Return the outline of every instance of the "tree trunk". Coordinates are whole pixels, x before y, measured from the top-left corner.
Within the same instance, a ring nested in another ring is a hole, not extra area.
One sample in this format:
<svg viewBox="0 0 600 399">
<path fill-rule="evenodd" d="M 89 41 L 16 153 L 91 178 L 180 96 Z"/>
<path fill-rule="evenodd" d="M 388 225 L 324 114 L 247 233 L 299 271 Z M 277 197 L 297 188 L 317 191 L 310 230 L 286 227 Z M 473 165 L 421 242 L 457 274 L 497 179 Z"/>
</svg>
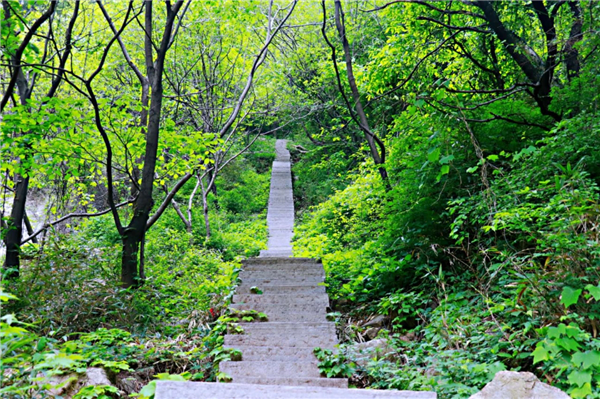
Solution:
<svg viewBox="0 0 600 399">
<path fill-rule="evenodd" d="M 163 70 L 175 18 L 184 1 L 180 0 L 171 7 L 170 3 L 166 3 L 167 11 L 167 16 L 160 46 L 157 52 L 155 63 L 151 63 L 152 53 L 152 46 L 146 46 L 146 54 L 147 66 L 151 66 L 148 73 L 151 84 L 151 95 L 146 134 L 146 141 L 142 174 L 142 179 L 137 200 L 135 206 L 134 214 L 122 235 L 123 246 L 122 251 L 122 266 L 121 281 L 124 288 L 140 286 L 141 281 L 138 271 L 138 254 L 146 232 L 149 216 L 154 204 L 153 189 L 159 141 L 160 126 L 163 95 Z M 153 1 L 145 2 L 146 10 L 146 33 L 149 44 L 152 21 L 151 22 Z"/>
<path fill-rule="evenodd" d="M 359 117 L 359 125 L 361 129 L 365 133 L 365 137 L 369 146 L 372 157 L 377 167 L 381 177 L 386 187 L 387 192 L 391 189 L 385 164 L 385 148 L 382 142 L 376 138 L 369 125 L 368 120 L 364 111 L 355 79 L 353 71 L 352 60 L 349 43 L 346 35 L 343 8 L 340 0 L 335 0 L 335 18 L 336 24 L 343 47 L 345 58 L 348 82 L 351 89 L 355 110 Z M 377 146 L 378 144 L 380 148 L 381 154 Z M 350 108 L 348 112 L 353 112 Z"/>
<path fill-rule="evenodd" d="M 138 273 L 138 254 L 142 239 L 142 235 L 129 230 L 122 239 L 123 249 L 122 247 L 121 276 L 121 281 L 124 288 L 134 287 L 138 287 L 141 282 Z"/>
<path fill-rule="evenodd" d="M 206 240 L 209 240 L 211 238 L 211 234 L 209 216 L 209 210 L 207 197 L 208 193 L 201 179 L 200 181 L 202 193 L 203 210 L 206 232 Z"/>
<path fill-rule="evenodd" d="M 18 181 L 15 188 L 15 194 L 11 214 L 7 224 L 7 231 L 5 236 L 6 254 L 4 265 L 7 278 L 16 278 L 19 276 L 20 260 L 20 253 L 23 225 L 24 214 L 29 182 L 29 177 L 17 177 Z"/>
</svg>

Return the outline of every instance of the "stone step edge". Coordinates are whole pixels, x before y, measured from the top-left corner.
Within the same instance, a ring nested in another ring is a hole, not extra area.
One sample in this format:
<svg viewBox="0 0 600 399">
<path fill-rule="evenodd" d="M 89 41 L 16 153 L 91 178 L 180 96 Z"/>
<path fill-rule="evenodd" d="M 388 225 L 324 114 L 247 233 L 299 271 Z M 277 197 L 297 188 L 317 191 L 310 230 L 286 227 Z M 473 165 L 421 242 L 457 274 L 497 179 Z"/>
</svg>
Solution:
<svg viewBox="0 0 600 399">
<path fill-rule="evenodd" d="M 398 399 L 437 399 L 436 392 L 420 391 L 370 390 L 321 387 L 291 386 L 275 386 L 233 383 L 197 382 L 188 382 L 157 380 L 155 399 L 196 399 L 200 398 L 213 399 L 319 399 L 327 398 L 332 399 L 365 399 L 372 398 L 381 399 L 385 398 Z"/>
</svg>

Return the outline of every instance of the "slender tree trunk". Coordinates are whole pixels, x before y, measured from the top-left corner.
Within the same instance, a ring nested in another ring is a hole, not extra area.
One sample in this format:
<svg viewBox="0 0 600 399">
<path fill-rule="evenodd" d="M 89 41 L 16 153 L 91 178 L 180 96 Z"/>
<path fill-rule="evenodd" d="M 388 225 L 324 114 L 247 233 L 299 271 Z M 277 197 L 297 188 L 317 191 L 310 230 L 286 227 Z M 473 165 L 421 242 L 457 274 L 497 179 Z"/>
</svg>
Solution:
<svg viewBox="0 0 600 399">
<path fill-rule="evenodd" d="M 211 237 L 211 233 L 209 215 L 209 210 L 207 196 L 208 196 L 208 192 L 205 187 L 201 179 L 200 181 L 202 194 L 203 210 L 204 219 L 206 232 L 206 240 L 209 240 Z"/>
<path fill-rule="evenodd" d="M 6 251 L 6 255 L 4 263 L 4 268 L 7 273 L 6 278 L 16 278 L 19 276 L 20 260 L 20 244 L 22 237 L 22 228 L 29 182 L 29 177 L 22 177 L 18 176 L 17 179 L 19 179 L 16 185 L 13 205 L 10 217 L 7 222 L 7 230 L 5 238 Z"/>
<path fill-rule="evenodd" d="M 370 128 L 369 123 L 363 108 L 353 71 L 352 60 L 349 43 L 346 35 L 343 8 L 340 0 L 335 0 L 335 16 L 336 26 L 343 46 L 345 58 L 348 82 L 351 89 L 352 95 L 354 102 L 354 108 L 359 117 L 361 130 L 365 133 L 365 137 L 369 146 L 372 157 L 376 165 L 387 190 L 391 189 L 385 164 L 385 148 L 382 142 L 376 139 L 375 135 Z M 378 148 L 378 144 L 381 150 L 381 154 Z M 349 111 L 352 112 L 351 108 Z"/>
</svg>

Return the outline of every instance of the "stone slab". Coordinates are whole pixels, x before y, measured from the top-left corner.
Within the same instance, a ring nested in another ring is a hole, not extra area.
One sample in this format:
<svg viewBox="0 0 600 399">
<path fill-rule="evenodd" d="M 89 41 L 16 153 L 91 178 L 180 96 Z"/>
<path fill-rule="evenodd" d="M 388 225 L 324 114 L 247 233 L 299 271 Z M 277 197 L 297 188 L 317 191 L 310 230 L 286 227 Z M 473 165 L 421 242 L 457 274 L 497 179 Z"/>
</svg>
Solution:
<svg viewBox="0 0 600 399">
<path fill-rule="evenodd" d="M 280 294 L 295 295 L 299 294 L 320 293 L 325 293 L 325 286 L 309 285 L 287 285 L 268 285 L 256 286 L 263 291 L 263 294 Z M 246 284 L 248 285 L 241 285 L 237 287 L 236 292 L 240 294 L 249 294 L 251 289 L 252 285 Z"/>
<path fill-rule="evenodd" d="M 245 295 L 234 295 L 232 298 L 232 302 L 236 304 L 280 304 L 282 305 L 287 304 L 298 303 L 309 304 L 307 303 L 315 304 L 319 304 L 325 307 L 329 306 L 329 297 L 325 294 L 314 294 L 306 295 L 302 294 L 297 297 L 281 294 L 264 294 L 260 295 L 252 294 L 247 294 Z"/>
<path fill-rule="evenodd" d="M 265 346 L 241 345 L 236 345 L 234 346 L 224 345 L 225 348 L 234 348 L 240 350 L 242 353 L 242 360 L 249 360 L 247 361 L 260 360 L 287 361 L 316 361 L 316 359 L 313 346 L 305 347 L 293 347 Z M 336 351 L 338 348 L 324 346 L 323 348 Z"/>
<path fill-rule="evenodd" d="M 315 335 L 303 334 L 288 334 L 284 335 L 280 334 L 260 334 L 254 335 L 236 334 L 224 336 L 224 344 L 230 347 L 243 346 L 275 346 L 291 348 L 298 347 L 317 347 L 328 348 L 337 345 L 337 335 L 329 333 L 313 334 Z"/>
<path fill-rule="evenodd" d="M 264 385 L 276 385 L 299 386 L 313 386 L 324 387 L 347 388 L 348 384 L 346 379 L 328 378 L 312 378 L 308 377 L 302 378 L 293 378 L 263 377 L 257 378 L 249 377 L 238 377 L 236 382 L 238 383 Z"/>
<path fill-rule="evenodd" d="M 383 390 L 343 389 L 328 387 L 251 385 L 234 383 L 181 382 L 174 381 L 157 381 L 155 399 L 437 399 L 435 392 L 423 392 Z"/>
<path fill-rule="evenodd" d="M 298 361 L 294 362 L 286 361 L 274 361 L 270 360 L 264 361 L 243 361 L 234 362 L 230 361 L 224 361 L 219 364 L 219 371 L 227 374 L 233 377 L 233 381 L 240 377 L 246 377 L 259 378 L 276 376 L 279 378 L 289 377 L 294 378 L 300 377 L 305 378 L 320 378 L 321 376 L 316 361 Z"/>
</svg>

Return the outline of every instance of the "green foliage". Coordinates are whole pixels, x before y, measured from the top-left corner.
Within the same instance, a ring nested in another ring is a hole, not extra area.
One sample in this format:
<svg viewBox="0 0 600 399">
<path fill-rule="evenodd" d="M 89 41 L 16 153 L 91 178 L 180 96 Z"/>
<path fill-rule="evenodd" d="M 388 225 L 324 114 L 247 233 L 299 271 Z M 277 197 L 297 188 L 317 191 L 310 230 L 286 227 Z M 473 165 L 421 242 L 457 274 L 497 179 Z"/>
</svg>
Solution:
<svg viewBox="0 0 600 399">
<path fill-rule="evenodd" d="M 354 364 L 347 362 L 345 357 L 340 350 L 334 354 L 330 349 L 315 348 L 314 353 L 319 361 L 318 367 L 322 375 L 326 376 L 328 378 L 347 378 L 354 374 L 356 366 Z"/>
<path fill-rule="evenodd" d="M 88 386 L 83 388 L 77 393 L 73 397 L 73 399 L 111 399 L 119 390 L 115 387 L 107 385 L 96 385 L 94 386 Z"/>
</svg>

